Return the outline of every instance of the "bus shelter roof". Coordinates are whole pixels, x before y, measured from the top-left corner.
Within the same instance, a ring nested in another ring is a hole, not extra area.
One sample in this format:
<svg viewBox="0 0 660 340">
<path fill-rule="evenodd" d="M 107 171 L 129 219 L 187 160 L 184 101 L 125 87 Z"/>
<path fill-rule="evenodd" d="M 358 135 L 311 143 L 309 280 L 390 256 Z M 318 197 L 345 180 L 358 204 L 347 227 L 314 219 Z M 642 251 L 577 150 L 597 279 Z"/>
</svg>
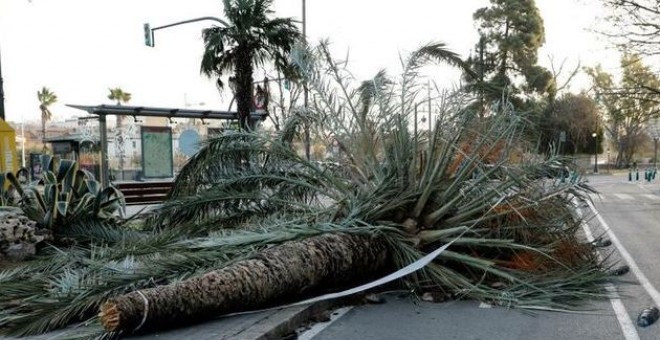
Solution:
<svg viewBox="0 0 660 340">
<path fill-rule="evenodd" d="M 67 104 L 67 106 L 85 111 L 90 114 L 103 115 L 131 116 L 154 117 L 179 118 L 213 119 L 230 120 L 234 120 L 238 119 L 238 113 L 234 111 L 199 110 L 195 109 L 167 108 L 155 107 L 134 106 L 114 105 L 105 105 L 107 104 L 93 106 L 83 105 Z M 267 115 L 265 112 L 251 112 L 251 119 L 262 120 L 266 119 Z"/>
</svg>

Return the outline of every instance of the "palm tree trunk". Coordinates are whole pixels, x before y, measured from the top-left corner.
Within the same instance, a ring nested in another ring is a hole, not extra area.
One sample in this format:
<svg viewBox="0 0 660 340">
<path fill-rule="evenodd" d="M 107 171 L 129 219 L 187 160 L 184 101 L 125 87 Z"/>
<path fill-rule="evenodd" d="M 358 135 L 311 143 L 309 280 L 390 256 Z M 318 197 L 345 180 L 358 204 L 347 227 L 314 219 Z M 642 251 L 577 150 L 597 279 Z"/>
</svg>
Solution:
<svg viewBox="0 0 660 340">
<path fill-rule="evenodd" d="M 236 53 L 240 56 L 237 58 L 235 74 L 237 87 L 236 96 L 237 109 L 239 118 L 239 123 L 241 130 L 247 130 L 249 126 L 249 119 L 252 100 L 252 87 L 253 77 L 252 54 L 245 50 L 243 50 Z"/>
<path fill-rule="evenodd" d="M 42 142 L 43 144 L 42 153 L 46 153 L 47 149 L 46 142 L 46 121 L 42 115 Z"/>
<path fill-rule="evenodd" d="M 314 292 L 336 288 L 373 277 L 389 267 L 390 263 L 386 242 L 382 237 L 337 233 L 317 236 L 298 241 L 292 241 L 265 250 L 255 257 L 183 282 L 129 293 L 109 300 L 101 306 L 100 322 L 107 331 L 130 331 L 191 322 L 195 322 L 224 314 L 260 308 L 284 301 L 297 300 Z"/>
</svg>

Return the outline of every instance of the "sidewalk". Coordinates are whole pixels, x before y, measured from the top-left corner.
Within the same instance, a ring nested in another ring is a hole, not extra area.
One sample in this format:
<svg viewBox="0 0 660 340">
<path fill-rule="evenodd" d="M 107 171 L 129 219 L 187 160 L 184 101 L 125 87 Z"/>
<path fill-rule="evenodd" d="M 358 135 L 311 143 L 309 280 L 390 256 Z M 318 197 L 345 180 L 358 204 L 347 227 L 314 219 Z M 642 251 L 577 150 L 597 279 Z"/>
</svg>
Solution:
<svg viewBox="0 0 660 340">
<path fill-rule="evenodd" d="M 153 332 L 147 334 L 121 337 L 125 339 L 139 339 L 146 340 L 150 339 L 173 340 L 185 339 L 204 340 L 264 340 L 287 339 L 300 327 L 316 319 L 327 310 L 336 306 L 335 302 L 321 302 L 316 304 L 292 307 L 284 309 L 272 310 L 255 313 L 225 317 L 199 324 L 165 331 Z M 55 331 L 40 335 L 17 338 L 0 336 L 0 340 L 16 340 L 20 339 L 37 340 L 51 340 L 70 337 L 72 335 L 71 329 Z M 295 335 L 290 338 L 295 340 Z"/>
<path fill-rule="evenodd" d="M 125 217 L 131 217 L 136 214 L 141 212 L 145 212 L 158 206 L 159 205 L 152 204 L 150 205 L 127 205 L 125 208 Z"/>
</svg>

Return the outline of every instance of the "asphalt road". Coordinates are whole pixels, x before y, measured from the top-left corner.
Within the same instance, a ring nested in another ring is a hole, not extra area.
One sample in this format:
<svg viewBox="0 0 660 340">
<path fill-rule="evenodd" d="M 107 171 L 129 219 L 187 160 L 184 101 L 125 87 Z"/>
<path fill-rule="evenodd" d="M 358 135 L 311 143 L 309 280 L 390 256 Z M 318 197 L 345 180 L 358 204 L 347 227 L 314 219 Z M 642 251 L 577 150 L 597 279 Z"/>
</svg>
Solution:
<svg viewBox="0 0 660 340">
<path fill-rule="evenodd" d="M 415 301 L 409 297 L 386 296 L 387 303 L 379 305 L 367 305 L 354 307 L 329 323 L 315 325 L 313 329 L 301 335 L 301 339 L 325 340 L 336 339 L 474 339 L 610 339 L 643 340 L 660 339 L 660 321 L 646 328 L 636 326 L 637 315 L 645 308 L 660 305 L 660 268 L 657 264 L 660 258 L 660 180 L 654 183 L 628 183 L 627 174 L 615 176 L 600 175 L 589 178 L 590 184 L 600 192 L 600 196 L 594 196 L 593 206 L 598 215 L 589 207 L 583 207 L 591 231 L 595 236 L 606 235 L 617 240 L 614 245 L 604 249 L 601 254 L 620 264 L 629 264 L 633 270 L 621 278 L 629 282 L 616 285 L 622 299 L 610 301 L 594 301 L 588 307 L 595 312 L 591 314 L 573 314 L 546 312 L 530 315 L 521 311 L 502 308 L 482 308 L 479 303 L 467 301 L 456 301 L 436 304 Z M 607 234 L 607 226 L 612 234 Z"/>
</svg>

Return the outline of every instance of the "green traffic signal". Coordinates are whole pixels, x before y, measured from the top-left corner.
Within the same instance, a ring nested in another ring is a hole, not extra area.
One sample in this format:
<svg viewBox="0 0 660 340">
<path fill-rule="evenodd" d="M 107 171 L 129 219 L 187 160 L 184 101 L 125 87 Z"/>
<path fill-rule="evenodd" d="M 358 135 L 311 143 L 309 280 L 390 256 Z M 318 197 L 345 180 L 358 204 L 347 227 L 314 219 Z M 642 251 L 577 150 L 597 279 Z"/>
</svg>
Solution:
<svg viewBox="0 0 660 340">
<path fill-rule="evenodd" d="M 150 27 L 150 25 L 149 23 L 145 23 L 144 26 L 144 33 L 145 45 L 150 47 L 154 47 L 153 33 Z"/>
</svg>

